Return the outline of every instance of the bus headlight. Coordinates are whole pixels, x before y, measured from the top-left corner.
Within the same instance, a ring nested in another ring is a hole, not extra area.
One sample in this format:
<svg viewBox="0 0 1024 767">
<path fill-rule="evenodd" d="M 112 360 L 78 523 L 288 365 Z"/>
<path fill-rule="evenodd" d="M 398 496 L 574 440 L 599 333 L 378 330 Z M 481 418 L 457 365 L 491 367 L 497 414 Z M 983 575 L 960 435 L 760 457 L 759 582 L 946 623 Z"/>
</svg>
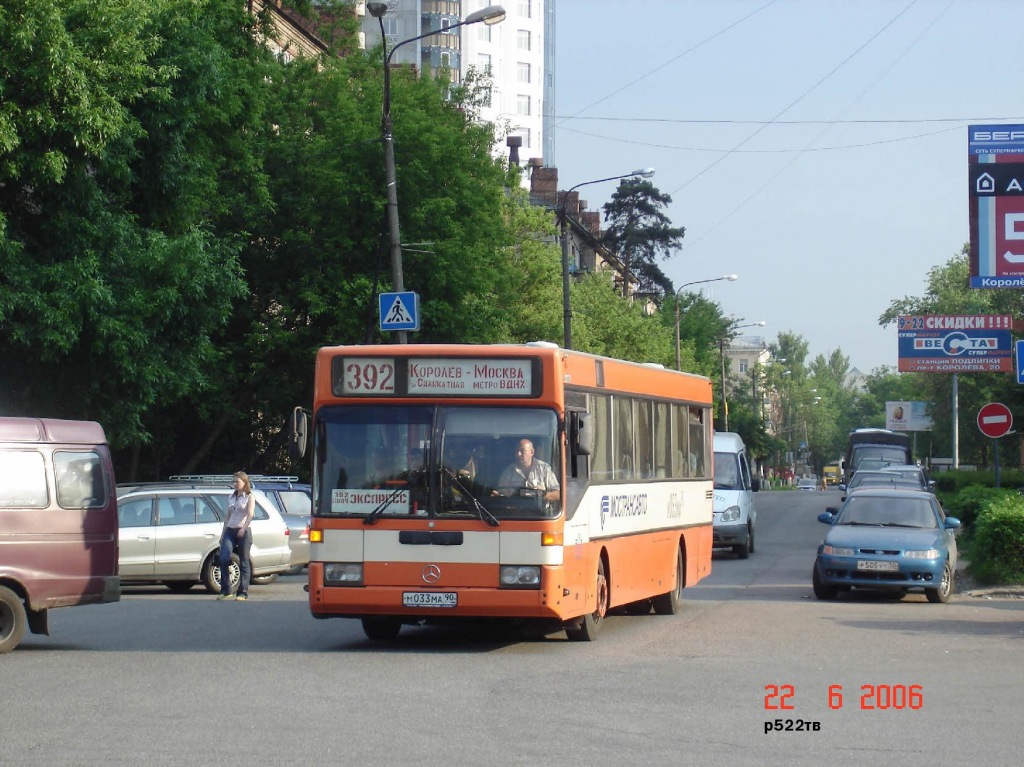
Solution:
<svg viewBox="0 0 1024 767">
<path fill-rule="evenodd" d="M 540 584 L 540 566 L 524 566 L 506 565 L 500 567 L 500 586 L 503 588 L 539 588 Z"/>
<path fill-rule="evenodd" d="M 324 581 L 325 585 L 359 586 L 363 585 L 363 565 L 360 563 L 324 563 Z"/>
</svg>

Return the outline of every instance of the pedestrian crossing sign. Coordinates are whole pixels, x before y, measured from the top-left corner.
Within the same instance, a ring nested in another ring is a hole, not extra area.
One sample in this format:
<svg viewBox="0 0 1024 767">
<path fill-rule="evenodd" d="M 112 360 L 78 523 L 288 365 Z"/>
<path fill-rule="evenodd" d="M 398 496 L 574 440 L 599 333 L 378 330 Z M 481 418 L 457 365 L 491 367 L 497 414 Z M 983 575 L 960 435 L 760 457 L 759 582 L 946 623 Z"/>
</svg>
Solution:
<svg viewBox="0 0 1024 767">
<path fill-rule="evenodd" d="M 379 313 L 380 321 L 379 326 L 381 331 L 396 331 L 407 330 L 418 331 L 420 327 L 420 318 L 418 293 L 410 292 L 384 293 L 379 294 Z"/>
</svg>

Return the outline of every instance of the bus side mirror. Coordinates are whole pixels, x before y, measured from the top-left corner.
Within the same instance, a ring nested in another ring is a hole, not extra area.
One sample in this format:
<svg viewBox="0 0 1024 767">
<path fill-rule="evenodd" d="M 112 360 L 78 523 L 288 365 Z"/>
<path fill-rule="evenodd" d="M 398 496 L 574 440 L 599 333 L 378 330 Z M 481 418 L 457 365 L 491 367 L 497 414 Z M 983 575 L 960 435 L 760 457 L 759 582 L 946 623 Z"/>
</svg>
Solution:
<svg viewBox="0 0 1024 767">
<path fill-rule="evenodd" d="M 305 457 L 308 439 L 308 415 L 301 407 L 296 407 L 289 418 L 289 432 L 288 453 L 292 460 L 299 461 Z"/>
<path fill-rule="evenodd" d="M 593 427 L 588 414 L 581 412 L 570 412 L 570 448 L 573 454 L 588 456 L 592 454 L 594 443 Z"/>
</svg>

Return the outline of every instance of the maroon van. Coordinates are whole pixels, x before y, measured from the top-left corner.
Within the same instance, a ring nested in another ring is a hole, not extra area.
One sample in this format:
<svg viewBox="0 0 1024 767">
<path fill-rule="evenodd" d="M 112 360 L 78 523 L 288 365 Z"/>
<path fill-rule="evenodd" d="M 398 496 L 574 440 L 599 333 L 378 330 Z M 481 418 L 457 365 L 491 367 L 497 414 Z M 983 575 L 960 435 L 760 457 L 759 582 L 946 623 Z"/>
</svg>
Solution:
<svg viewBox="0 0 1024 767">
<path fill-rule="evenodd" d="M 115 484 L 110 454 L 102 427 L 96 422 L 0 416 L 0 653 L 10 652 L 21 641 L 26 627 L 33 633 L 48 634 L 47 612 L 50 608 L 119 601 L 120 597 L 118 570 L 118 523 Z"/>
</svg>

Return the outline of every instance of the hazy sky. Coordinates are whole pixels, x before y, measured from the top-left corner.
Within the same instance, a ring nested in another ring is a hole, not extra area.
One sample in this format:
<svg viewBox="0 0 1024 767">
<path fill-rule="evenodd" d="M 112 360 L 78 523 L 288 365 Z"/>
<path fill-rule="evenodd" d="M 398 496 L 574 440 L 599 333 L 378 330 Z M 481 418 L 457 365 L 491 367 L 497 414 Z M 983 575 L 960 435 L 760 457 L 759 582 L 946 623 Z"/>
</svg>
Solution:
<svg viewBox="0 0 1024 767">
<path fill-rule="evenodd" d="M 674 200 L 666 211 L 673 224 L 687 228 L 682 251 L 661 266 L 676 285 L 735 272 L 739 281 L 712 283 L 708 295 L 745 323 L 766 320 L 766 327 L 741 330 L 775 340 L 780 331 L 796 332 L 809 342 L 809 358 L 841 349 L 862 372 L 898 364 L 895 327 L 880 328 L 877 318 L 897 297 L 924 295 L 927 271 L 954 256 L 969 239 L 967 126 L 976 123 L 1024 123 L 1024 0 L 557 0 L 556 155 L 560 188 L 649 166 L 657 169 L 651 183 Z M 603 183 L 579 190 L 593 211 L 607 202 L 617 184 Z"/>
</svg>

